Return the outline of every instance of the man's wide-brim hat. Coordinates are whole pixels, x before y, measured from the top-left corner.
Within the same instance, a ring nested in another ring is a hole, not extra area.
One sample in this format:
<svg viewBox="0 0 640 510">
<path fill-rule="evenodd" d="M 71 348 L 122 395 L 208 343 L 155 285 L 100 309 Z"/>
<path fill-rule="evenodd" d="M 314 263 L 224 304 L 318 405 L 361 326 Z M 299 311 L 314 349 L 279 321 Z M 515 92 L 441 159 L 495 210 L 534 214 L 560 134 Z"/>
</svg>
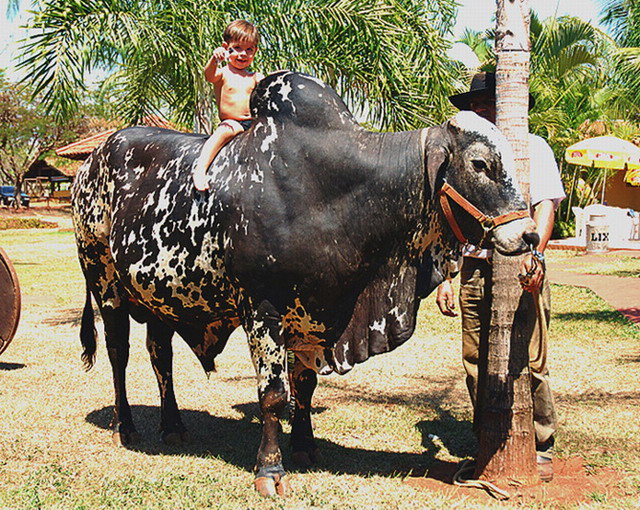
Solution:
<svg viewBox="0 0 640 510">
<path fill-rule="evenodd" d="M 470 103 L 475 98 L 488 94 L 495 97 L 496 89 L 496 82 L 495 73 L 489 72 L 481 72 L 475 74 L 472 79 L 469 92 L 462 93 L 450 96 L 449 99 L 452 104 L 461 110 L 471 110 Z M 529 109 L 532 109 L 535 105 L 535 98 L 529 93 Z"/>
</svg>

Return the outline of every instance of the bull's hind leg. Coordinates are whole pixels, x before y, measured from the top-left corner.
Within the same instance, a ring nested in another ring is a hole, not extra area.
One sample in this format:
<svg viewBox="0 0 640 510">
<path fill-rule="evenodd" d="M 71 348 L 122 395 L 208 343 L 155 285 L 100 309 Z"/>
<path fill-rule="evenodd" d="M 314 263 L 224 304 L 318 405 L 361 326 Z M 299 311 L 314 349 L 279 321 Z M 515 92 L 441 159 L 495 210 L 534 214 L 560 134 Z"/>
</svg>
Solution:
<svg viewBox="0 0 640 510">
<path fill-rule="evenodd" d="M 87 284 L 87 289 L 96 300 L 103 320 L 106 345 L 112 370 L 115 395 L 115 401 L 112 425 L 114 443 L 118 445 L 127 445 L 137 441 L 138 437 L 127 398 L 125 374 L 129 356 L 129 345 L 130 323 L 128 298 L 117 277 L 107 238 L 97 238 L 91 233 L 96 229 L 96 225 L 82 223 L 90 215 L 74 217 L 77 233 L 77 239 L 79 259 Z M 81 337 L 85 350 L 83 357 L 88 367 L 92 366 L 96 350 L 92 315 L 85 307 Z M 91 307 L 89 297 L 86 304 Z"/>
<path fill-rule="evenodd" d="M 288 394 L 288 381 L 286 367 L 286 351 L 279 333 L 279 322 L 269 303 L 263 302 L 245 328 L 247 333 L 252 359 L 257 376 L 259 399 L 263 421 L 262 438 L 257 457 L 255 486 L 262 496 L 285 496 L 289 490 L 288 480 L 282 464 L 282 455 L 279 447 L 280 419 L 286 407 Z"/>
<path fill-rule="evenodd" d="M 291 389 L 294 404 L 291 435 L 292 459 L 295 464 L 303 468 L 308 468 L 321 460 L 320 454 L 314 438 L 311 420 L 311 400 L 317 384 L 317 376 L 316 372 L 308 368 L 295 356 L 294 366 L 290 369 Z"/>
<path fill-rule="evenodd" d="M 161 403 L 161 422 L 160 429 L 162 440 L 167 444 L 177 446 L 187 440 L 187 431 L 182 421 L 175 397 L 172 374 L 172 361 L 173 357 L 171 341 L 174 333 L 173 329 L 154 317 L 147 321 L 147 347 L 159 387 Z"/>
<path fill-rule="evenodd" d="M 115 394 L 115 402 L 112 426 L 114 443 L 118 445 L 123 446 L 137 442 L 139 438 L 133 421 L 130 407 L 127 399 L 126 386 L 126 369 L 129 357 L 129 336 L 130 328 L 129 315 L 126 306 L 122 305 L 114 308 L 107 306 L 101 307 L 101 314 L 103 319 L 106 342 L 110 363 L 112 368 Z"/>
</svg>

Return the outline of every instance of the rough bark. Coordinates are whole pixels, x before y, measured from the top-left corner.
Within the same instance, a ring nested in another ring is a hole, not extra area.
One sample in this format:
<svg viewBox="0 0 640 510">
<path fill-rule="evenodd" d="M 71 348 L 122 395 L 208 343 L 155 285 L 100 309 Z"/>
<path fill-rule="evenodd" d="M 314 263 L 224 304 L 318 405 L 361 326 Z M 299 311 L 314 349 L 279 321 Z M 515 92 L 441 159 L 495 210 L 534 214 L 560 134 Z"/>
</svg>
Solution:
<svg viewBox="0 0 640 510">
<path fill-rule="evenodd" d="M 517 277 L 523 257 L 504 257 L 496 252 L 493 258 L 493 292 L 487 368 L 479 412 L 480 446 L 476 471 L 476 477 L 503 485 L 528 485 L 538 481 L 536 462 L 531 383 L 528 365 L 528 344 L 535 319 L 535 310 L 531 297 L 521 290 Z M 527 203 L 529 195 L 528 122 L 529 30 L 529 0 L 497 0 L 496 52 L 497 56 L 496 90 L 497 108 L 497 125 L 510 141 L 514 150 L 519 181 Z"/>
<path fill-rule="evenodd" d="M 210 95 L 209 95 L 203 90 L 199 91 L 198 101 L 196 102 L 194 116 L 194 126 L 193 131 L 196 133 L 211 134 L 213 130 L 213 124 L 212 120 L 213 112 L 213 107 Z"/>
<path fill-rule="evenodd" d="M 531 391 L 531 380 L 528 368 L 528 344 L 535 322 L 535 311 L 531 297 L 528 293 L 524 293 L 517 283 L 517 275 L 522 257 L 505 257 L 495 253 L 493 260 L 493 295 L 488 352 L 487 371 L 482 393 L 479 397 L 480 437 L 480 446 L 476 470 L 476 477 L 502 485 L 529 485 L 538 481 L 535 457 L 535 438 Z"/>
</svg>

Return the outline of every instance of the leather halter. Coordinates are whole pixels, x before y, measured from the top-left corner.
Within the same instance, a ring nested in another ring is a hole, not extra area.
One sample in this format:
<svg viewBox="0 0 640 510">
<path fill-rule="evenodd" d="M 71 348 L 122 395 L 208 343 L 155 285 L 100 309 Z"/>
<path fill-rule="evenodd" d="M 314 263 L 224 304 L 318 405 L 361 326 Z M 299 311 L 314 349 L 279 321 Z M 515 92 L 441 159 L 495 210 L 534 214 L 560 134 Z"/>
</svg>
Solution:
<svg viewBox="0 0 640 510">
<path fill-rule="evenodd" d="M 445 216 L 458 241 L 464 245 L 468 242 L 461 230 L 453 214 L 448 198 L 452 199 L 455 202 L 480 223 L 484 232 L 480 245 L 489 232 L 498 226 L 522 218 L 529 217 L 529 210 L 524 210 L 514 211 L 495 217 L 488 216 L 483 213 L 461 195 L 451 186 L 445 182 L 439 192 L 440 203 Z"/>
</svg>

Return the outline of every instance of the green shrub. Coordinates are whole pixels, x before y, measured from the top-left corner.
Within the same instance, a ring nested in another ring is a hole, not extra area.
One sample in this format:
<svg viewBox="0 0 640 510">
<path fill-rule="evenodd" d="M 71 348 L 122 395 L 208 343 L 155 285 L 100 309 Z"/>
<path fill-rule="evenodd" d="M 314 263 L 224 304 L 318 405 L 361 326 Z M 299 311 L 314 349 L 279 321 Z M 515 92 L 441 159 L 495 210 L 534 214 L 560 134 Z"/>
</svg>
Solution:
<svg viewBox="0 0 640 510">
<path fill-rule="evenodd" d="M 556 219 L 554 224 L 551 239 L 561 239 L 573 237 L 575 236 L 575 225 L 573 221 L 567 221 Z"/>
<path fill-rule="evenodd" d="M 49 228 L 57 228 L 58 224 L 53 222 L 42 220 L 38 218 L 4 217 L 0 217 L 0 230 L 15 229 Z"/>
</svg>

